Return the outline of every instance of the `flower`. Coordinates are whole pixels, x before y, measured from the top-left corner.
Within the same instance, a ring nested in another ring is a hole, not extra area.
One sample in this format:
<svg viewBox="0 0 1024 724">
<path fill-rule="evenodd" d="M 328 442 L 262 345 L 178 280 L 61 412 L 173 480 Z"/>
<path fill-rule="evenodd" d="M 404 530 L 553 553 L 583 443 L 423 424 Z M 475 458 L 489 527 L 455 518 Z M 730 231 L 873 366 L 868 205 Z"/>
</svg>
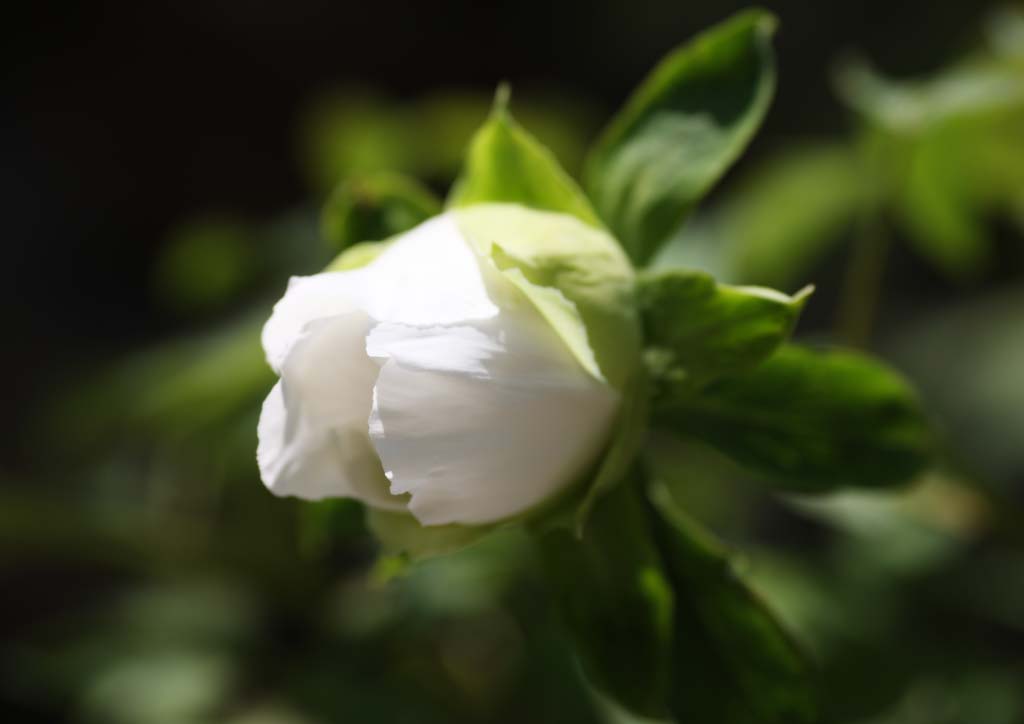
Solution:
<svg viewBox="0 0 1024 724">
<path fill-rule="evenodd" d="M 367 248 L 363 244 L 319 275 L 293 278 L 262 332 L 267 361 L 281 377 L 265 401 L 259 422 L 257 459 L 263 481 L 273 493 L 313 500 L 336 497 L 356 498 L 378 509 L 410 512 L 421 525 L 493 523 L 528 512 L 573 486 L 598 462 L 609 439 L 639 338 L 630 304 L 632 270 L 611 236 L 570 216 L 506 204 L 484 204 L 446 212 L 389 241 Z M 368 263 L 352 268 L 351 258 Z"/>
</svg>

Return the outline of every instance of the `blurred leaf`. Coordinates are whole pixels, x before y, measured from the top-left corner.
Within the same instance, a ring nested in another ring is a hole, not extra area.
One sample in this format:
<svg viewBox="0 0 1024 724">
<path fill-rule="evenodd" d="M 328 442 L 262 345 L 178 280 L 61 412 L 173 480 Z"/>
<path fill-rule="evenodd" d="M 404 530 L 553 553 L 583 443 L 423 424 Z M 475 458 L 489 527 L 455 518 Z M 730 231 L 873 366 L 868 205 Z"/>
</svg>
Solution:
<svg viewBox="0 0 1024 724">
<path fill-rule="evenodd" d="M 171 724 L 184 721 L 198 721 L 208 719 L 225 700 L 234 682 L 235 673 L 233 663 L 222 655 L 197 651 L 178 651 L 170 650 L 120 660 L 98 674 L 85 693 L 82 707 L 84 720 L 114 724 Z"/>
<path fill-rule="evenodd" d="M 642 274 L 638 281 L 638 292 L 649 359 L 657 365 L 661 377 L 671 376 L 673 383 L 696 388 L 716 378 L 731 375 L 754 366 L 769 356 L 791 333 L 811 288 L 807 288 L 791 297 L 770 289 L 754 287 L 732 287 L 716 283 L 710 275 L 697 271 L 677 269 Z"/>
<path fill-rule="evenodd" d="M 429 218 L 441 212 L 441 201 L 431 192 L 413 179 L 392 173 L 380 173 L 347 180 L 338 186 L 326 202 L 322 214 L 322 229 L 324 235 L 338 252 L 359 242 L 383 240 L 410 229 Z"/>
<path fill-rule="evenodd" d="M 492 100 L 491 95 L 473 90 L 440 90 L 408 102 L 401 102 L 361 89 L 340 89 L 322 96 L 313 103 L 302 120 L 300 138 L 303 161 L 312 184 L 316 189 L 330 190 L 346 177 L 394 171 L 438 182 L 449 180 L 462 166 L 467 141 L 486 119 Z M 577 169 L 593 124 L 593 111 L 562 88 L 554 92 L 520 95 L 516 113 L 570 169 Z"/>
<path fill-rule="evenodd" d="M 623 484 L 595 505 L 582 538 L 563 528 L 552 529 L 539 536 L 546 570 L 587 675 L 598 688 L 634 712 L 648 716 L 664 715 L 672 621 L 672 597 L 633 485 Z"/>
<path fill-rule="evenodd" d="M 787 503 L 807 516 L 827 522 L 845 534 L 836 544 L 836 553 L 846 556 L 847 568 L 877 566 L 886 580 L 893 581 L 898 576 L 918 576 L 930 572 L 937 573 L 964 549 L 964 545 L 977 534 L 976 527 L 984 521 L 982 504 L 966 488 L 962 491 L 925 479 L 908 491 L 848 490 L 825 496 L 791 496 Z"/>
<path fill-rule="evenodd" d="M 357 500 L 346 498 L 331 498 L 318 501 L 305 501 L 299 508 L 300 521 L 299 534 L 299 544 L 303 551 L 313 555 L 326 553 L 340 542 L 350 542 L 360 534 L 365 532 L 363 521 L 363 507 Z"/>
<path fill-rule="evenodd" d="M 987 229 L 988 216 L 993 210 L 1012 211 L 1023 182 L 1020 164 L 1024 156 L 1024 136 L 1019 132 L 1024 119 L 1024 74 L 999 63 L 979 60 L 958 66 L 924 80 L 897 82 L 881 77 L 862 62 L 848 62 L 836 77 L 840 95 L 885 137 L 886 155 L 905 158 L 903 165 L 888 164 L 886 186 L 891 187 L 892 200 L 915 248 L 944 274 L 960 281 L 975 279 L 986 269 L 992 249 Z"/>
<path fill-rule="evenodd" d="M 906 483 L 928 462 L 931 446 L 930 432 L 914 392 L 900 376 L 876 360 L 850 352 L 820 352 L 788 344 L 759 366 L 742 375 L 714 383 L 697 394 L 678 394 L 656 403 L 654 424 L 706 441 L 747 466 L 771 478 L 780 488 L 808 492 L 827 491 L 843 485 L 876 487 Z"/>
<path fill-rule="evenodd" d="M 183 311 L 203 311 L 227 302 L 241 290 L 258 267 L 254 246 L 254 233 L 248 226 L 237 220 L 225 217 L 197 220 L 180 228 L 173 233 L 158 262 L 155 283 L 158 295 L 170 306 Z"/>
<path fill-rule="evenodd" d="M 385 99 L 367 90 L 349 89 L 332 93 L 318 99 L 307 112 L 301 122 L 300 137 L 302 155 L 311 180 L 316 188 L 332 189 L 344 178 L 380 172 L 417 172 L 417 138 L 415 124 L 410 123 L 404 110 L 393 106 Z"/>
<path fill-rule="evenodd" d="M 451 192 L 448 205 L 454 207 L 490 202 L 518 203 L 533 208 L 570 214 L 593 226 L 601 226 L 589 202 L 574 181 L 564 171 L 550 152 L 516 123 L 507 110 L 508 90 L 503 86 L 498 92 L 491 116 L 474 137 L 469 149 L 464 170 Z"/>
<path fill-rule="evenodd" d="M 410 560 L 417 560 L 454 552 L 471 544 L 492 530 L 490 526 L 464 526 L 455 524 L 428 526 L 423 526 L 410 513 L 386 511 L 367 507 L 366 512 L 367 524 L 379 542 L 384 554 L 398 556 Z"/>
<path fill-rule="evenodd" d="M 857 722 L 857 724 L 988 724 L 1017 724 L 1024 713 L 1024 696 L 1021 691 L 1019 674 L 1012 670 L 1002 670 L 974 665 L 964 672 L 919 675 L 909 686 L 898 705 L 879 716 Z"/>
<path fill-rule="evenodd" d="M 956 455 L 970 470 L 991 478 L 993 483 L 1008 485 L 1024 471 L 1024 448 L 1021 444 L 1024 422 L 1024 290 L 1010 289 L 974 301 L 913 318 L 897 328 L 883 346 L 889 356 L 913 378 L 940 419 Z"/>
<path fill-rule="evenodd" d="M 840 98 L 869 121 L 893 132 L 911 134 L 947 121 L 998 112 L 1024 103 L 1024 76 L 998 65 L 978 63 L 955 67 L 927 80 L 900 82 L 890 80 L 878 74 L 863 61 L 853 60 L 842 65 L 836 76 L 836 85 Z"/>
<path fill-rule="evenodd" d="M 722 282 L 735 283 L 737 279 L 728 259 L 728 245 L 721 234 L 713 212 L 698 212 L 687 219 L 683 226 L 659 251 L 646 268 L 654 270 L 668 270 L 676 268 L 683 268 L 699 270 L 707 273 Z"/>
<path fill-rule="evenodd" d="M 653 485 L 649 493 L 656 538 L 667 567 L 677 603 L 673 644 L 672 712 L 679 722 L 713 722 L 724 724 L 798 724 L 818 721 L 817 703 L 810 664 L 764 604 L 734 571 L 724 550 L 697 523 L 679 510 L 663 485 Z"/>
<path fill-rule="evenodd" d="M 989 261 L 991 243 L 980 211 L 972 198 L 971 175 L 964 172 L 968 167 L 963 157 L 974 153 L 971 136 L 959 127 L 949 125 L 933 129 L 913 144 L 907 172 L 899 202 L 900 217 L 906 227 L 909 239 L 919 253 L 949 277 L 959 280 L 968 280 L 978 277 Z"/>
<path fill-rule="evenodd" d="M 597 207 L 637 264 L 645 264 L 679 226 L 695 205 L 743 152 L 765 115 L 775 88 L 775 71 L 770 39 L 776 24 L 774 17 L 764 11 L 752 10 L 737 15 L 703 33 L 669 54 L 640 86 L 594 147 L 586 169 L 586 186 Z"/>
<path fill-rule="evenodd" d="M 105 434 L 130 432 L 195 433 L 205 426 L 225 421 L 237 412 L 261 401 L 274 382 L 274 375 L 266 363 L 260 343 L 262 316 L 258 319 L 244 319 L 202 336 L 170 342 L 129 359 L 72 394 L 57 413 L 63 436 L 72 443 L 88 443 Z M 82 427 L 82 419 L 90 419 L 90 426 Z"/>
<path fill-rule="evenodd" d="M 809 144 L 788 149 L 758 168 L 751 176 L 742 181 L 713 217 L 717 224 L 719 243 L 724 246 L 731 277 L 744 283 L 763 284 L 780 288 L 791 288 L 808 274 L 809 270 L 832 245 L 842 240 L 844 231 L 869 199 L 869 181 L 853 150 L 838 144 Z M 678 243 L 686 243 L 685 237 Z"/>
<path fill-rule="evenodd" d="M 997 9 L 989 15 L 985 28 L 989 45 L 996 54 L 1011 60 L 1019 61 L 1024 60 L 1024 10 L 1020 6 L 1006 5 Z"/>
</svg>

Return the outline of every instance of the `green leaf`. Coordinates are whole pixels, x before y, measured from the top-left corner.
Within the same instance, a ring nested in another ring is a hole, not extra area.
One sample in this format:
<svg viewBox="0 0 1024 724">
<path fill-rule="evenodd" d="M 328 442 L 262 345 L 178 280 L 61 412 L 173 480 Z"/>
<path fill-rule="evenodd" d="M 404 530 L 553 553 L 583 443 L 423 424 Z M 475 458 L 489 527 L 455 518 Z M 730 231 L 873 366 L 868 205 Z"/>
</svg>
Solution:
<svg viewBox="0 0 1024 724">
<path fill-rule="evenodd" d="M 560 166 L 551 152 L 516 123 L 507 109 L 508 91 L 506 87 L 500 87 L 491 116 L 474 137 L 470 145 L 464 170 L 451 192 L 448 205 L 454 208 L 490 202 L 516 203 L 536 209 L 571 214 L 587 224 L 601 228 L 601 223 L 586 197 L 575 182 Z"/>
<path fill-rule="evenodd" d="M 817 699 L 811 668 L 798 647 L 755 593 L 739 577 L 722 547 L 695 521 L 678 509 L 664 485 L 653 485 L 649 492 L 652 526 L 675 594 L 676 608 L 672 656 L 672 678 L 670 708 L 679 722 L 714 722 L 718 724 L 808 724 L 819 720 Z"/>
<path fill-rule="evenodd" d="M 697 388 L 719 377 L 728 376 L 752 367 L 769 357 L 790 334 L 812 288 L 808 287 L 792 297 L 770 289 L 754 287 L 733 287 L 717 283 L 709 274 L 693 270 L 675 269 L 642 274 L 638 280 L 638 295 L 645 335 L 648 359 L 660 377 L 671 376 L 672 383 Z"/>
<path fill-rule="evenodd" d="M 494 528 L 487 526 L 466 526 L 454 524 L 434 526 L 423 526 L 410 513 L 386 511 L 367 507 L 366 512 L 366 519 L 368 527 L 380 543 L 383 555 L 398 556 L 410 560 L 418 560 L 454 552 L 472 544 Z"/>
<path fill-rule="evenodd" d="M 597 504 L 583 538 L 564 528 L 552 528 L 538 535 L 545 568 L 587 677 L 601 690 L 636 713 L 648 716 L 664 716 L 672 621 L 672 596 L 634 486 L 623 484 Z"/>
<path fill-rule="evenodd" d="M 741 154 L 763 120 L 775 88 L 775 71 L 770 39 L 776 24 L 774 17 L 762 10 L 746 11 L 706 31 L 670 54 L 648 77 L 609 126 L 593 150 L 585 174 L 586 187 L 597 208 L 636 263 L 645 264 L 682 223 L 688 213 Z"/>
<path fill-rule="evenodd" d="M 831 490 L 840 486 L 886 486 L 907 482 L 928 463 L 932 439 L 917 397 L 902 377 L 881 363 L 858 353 L 835 351 L 821 352 L 787 344 L 761 365 L 741 375 L 721 380 L 695 394 L 680 390 L 655 401 L 654 424 L 706 441 L 745 465 L 775 481 L 783 489 L 813 492 Z"/>
<path fill-rule="evenodd" d="M 441 202 L 426 188 L 413 179 L 396 174 L 380 173 L 350 179 L 339 185 L 327 200 L 322 213 L 321 222 L 323 234 L 338 251 L 359 242 L 383 240 L 408 230 L 442 211 Z"/>
</svg>

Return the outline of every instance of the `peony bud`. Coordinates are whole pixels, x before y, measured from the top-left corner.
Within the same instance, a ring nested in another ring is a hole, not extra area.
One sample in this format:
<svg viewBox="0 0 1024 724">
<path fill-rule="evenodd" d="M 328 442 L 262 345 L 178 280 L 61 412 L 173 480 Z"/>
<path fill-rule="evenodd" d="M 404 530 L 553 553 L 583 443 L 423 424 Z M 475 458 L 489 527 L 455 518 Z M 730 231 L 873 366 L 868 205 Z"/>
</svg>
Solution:
<svg viewBox="0 0 1024 724">
<path fill-rule="evenodd" d="M 281 377 L 264 403 L 259 425 L 258 461 L 263 481 L 273 493 L 309 499 L 351 497 L 380 509 L 410 512 L 422 525 L 489 524 L 527 512 L 569 488 L 600 460 L 622 401 L 625 380 L 638 357 L 639 339 L 632 307 L 632 270 L 611 236 L 572 217 L 508 204 L 485 204 L 447 212 L 378 247 L 380 252 L 363 266 L 293 279 L 262 332 L 268 362 Z"/>
</svg>

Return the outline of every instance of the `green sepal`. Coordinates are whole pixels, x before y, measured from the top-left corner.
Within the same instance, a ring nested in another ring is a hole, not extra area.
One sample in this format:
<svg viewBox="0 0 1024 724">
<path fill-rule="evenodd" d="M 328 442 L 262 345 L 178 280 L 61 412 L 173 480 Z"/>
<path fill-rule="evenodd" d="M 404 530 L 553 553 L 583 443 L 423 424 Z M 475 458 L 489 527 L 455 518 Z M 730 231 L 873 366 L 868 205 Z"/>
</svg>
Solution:
<svg viewBox="0 0 1024 724">
<path fill-rule="evenodd" d="M 601 229 L 592 227 L 566 214 L 531 210 L 517 204 L 485 203 L 456 211 L 459 227 L 483 258 L 488 260 L 533 303 L 561 337 L 585 369 L 621 392 L 639 364 L 641 331 L 635 308 L 635 278 L 631 265 L 613 238 Z"/>
<path fill-rule="evenodd" d="M 384 240 L 406 231 L 441 212 L 442 202 L 428 189 L 412 178 L 392 173 L 379 173 L 349 179 L 339 185 L 325 203 L 321 216 L 321 232 L 335 250 L 343 250 L 358 242 Z"/>
<path fill-rule="evenodd" d="M 645 264 L 681 225 L 688 213 L 741 154 L 755 133 L 768 109 L 775 87 L 775 66 L 770 40 L 776 25 L 775 17 L 765 11 L 749 9 L 712 28 L 670 53 L 651 73 L 612 122 L 589 155 L 584 184 L 599 213 L 638 264 Z"/>
<path fill-rule="evenodd" d="M 702 440 L 769 479 L 780 489 L 807 492 L 829 491 L 842 486 L 884 487 L 908 482 L 929 462 L 932 446 L 930 430 L 915 392 L 899 374 L 872 358 L 854 352 L 814 350 L 795 345 L 784 345 L 768 360 L 748 372 L 718 381 L 696 393 L 682 388 L 654 400 L 653 425 Z"/>
<path fill-rule="evenodd" d="M 422 526 L 410 512 L 388 511 L 367 507 L 366 512 L 367 526 L 379 542 L 382 554 L 387 557 L 398 557 L 410 561 L 414 561 L 455 552 L 475 542 L 492 530 L 494 526 L 468 526 L 453 524 L 430 526 Z"/>
<path fill-rule="evenodd" d="M 665 716 L 673 610 L 672 594 L 651 536 L 636 486 L 631 479 L 597 503 L 582 538 L 565 528 L 550 528 L 537 532 L 544 568 L 585 674 L 597 688 L 637 714 L 648 716 Z"/>
<path fill-rule="evenodd" d="M 674 592 L 675 608 L 669 705 L 677 722 L 715 722 L 721 724 L 810 724 L 819 720 L 817 695 L 812 665 L 760 598 L 743 582 L 723 547 L 694 520 L 678 509 L 665 486 L 654 484 L 648 492 L 654 536 Z"/>
<path fill-rule="evenodd" d="M 561 167 L 551 152 L 517 123 L 508 111 L 508 88 L 504 85 L 498 89 L 491 115 L 471 141 L 463 171 L 451 190 L 447 205 L 450 209 L 492 202 L 514 203 L 536 209 L 571 214 L 590 226 L 603 227 L 585 195 L 576 183 Z"/>
<path fill-rule="evenodd" d="M 387 248 L 388 242 L 367 241 L 355 244 L 344 250 L 324 268 L 324 272 L 347 271 L 360 268 L 370 263 Z"/>
<path fill-rule="evenodd" d="M 573 527 L 577 536 L 583 536 L 592 510 L 600 498 L 622 482 L 641 449 L 647 435 L 650 404 L 649 378 L 643 365 L 638 365 L 625 386 L 622 404 L 615 422 L 608 447 L 592 479 L 587 486 L 574 515 Z"/>
<path fill-rule="evenodd" d="M 791 296 L 769 289 L 757 287 L 737 287 L 719 284 L 708 274 L 696 270 L 674 269 L 641 274 L 638 279 L 638 299 L 643 324 L 647 360 L 655 379 L 668 380 L 672 385 L 698 388 L 717 378 L 733 375 L 755 366 L 770 356 L 790 335 L 806 300 L 814 288 L 808 287 Z"/>
</svg>

